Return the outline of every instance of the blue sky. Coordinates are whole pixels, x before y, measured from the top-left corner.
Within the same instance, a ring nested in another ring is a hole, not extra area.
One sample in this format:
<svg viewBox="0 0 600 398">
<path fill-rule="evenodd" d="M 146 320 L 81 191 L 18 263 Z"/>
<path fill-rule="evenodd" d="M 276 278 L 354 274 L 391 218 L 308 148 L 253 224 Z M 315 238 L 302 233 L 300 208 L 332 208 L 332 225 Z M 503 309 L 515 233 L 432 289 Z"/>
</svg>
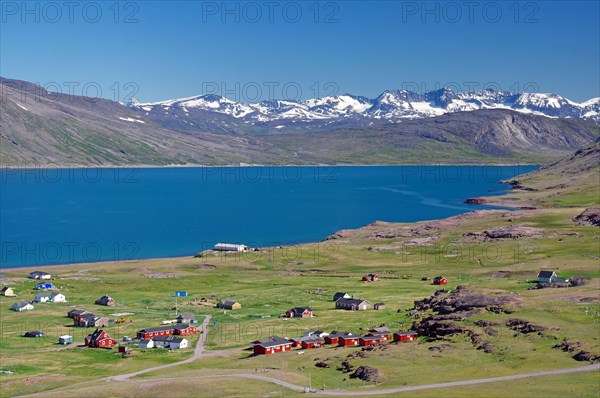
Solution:
<svg viewBox="0 0 600 398">
<path fill-rule="evenodd" d="M 207 2 L 198 1 L 180 2 L 145 1 L 116 3 L 79 1 L 71 10 L 61 2 L 20 2 L 2 1 L 1 6 L 0 75 L 49 85 L 56 82 L 65 91 L 74 86 L 74 93 L 126 101 L 132 95 L 145 102 L 214 92 L 241 101 L 321 96 L 346 93 L 374 97 L 386 89 L 405 88 L 420 92 L 448 86 L 463 90 L 488 86 L 516 91 L 554 92 L 578 101 L 600 96 L 600 10 L 598 1 L 580 2 L 541 1 L 527 2 L 480 1 L 469 9 L 468 2 L 374 1 L 344 1 L 322 2 L 307 1 Z"/>
</svg>

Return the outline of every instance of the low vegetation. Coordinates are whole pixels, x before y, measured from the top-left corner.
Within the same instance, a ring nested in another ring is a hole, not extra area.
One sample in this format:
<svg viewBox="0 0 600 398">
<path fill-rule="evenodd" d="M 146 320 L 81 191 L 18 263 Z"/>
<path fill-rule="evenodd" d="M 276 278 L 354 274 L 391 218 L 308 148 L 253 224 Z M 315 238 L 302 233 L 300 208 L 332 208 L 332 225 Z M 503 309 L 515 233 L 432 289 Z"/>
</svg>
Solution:
<svg viewBox="0 0 600 398">
<path fill-rule="evenodd" d="M 158 396 L 160 391 L 169 391 L 171 396 L 189 396 L 189 390 L 248 396 L 271 394 L 294 396 L 300 393 L 268 382 L 231 377 L 237 373 L 265 376 L 311 388 L 366 390 L 419 385 L 576 367 L 598 361 L 600 350 L 599 250 L 600 227 L 579 217 L 589 209 L 586 198 L 583 203 L 561 207 L 558 200 L 552 208 L 477 211 L 448 219 L 409 224 L 377 222 L 357 230 L 339 231 L 321 243 L 204 257 L 46 267 L 69 302 L 36 304 L 34 311 L 19 313 L 9 310 L 14 300 L 33 299 L 35 281 L 24 278 L 33 269 L 8 269 L 2 283 L 13 286 L 19 297 L 0 297 L 1 339 L 0 389 L 5 397 L 58 389 L 50 396 L 82 396 L 102 386 L 107 395 Z M 133 354 L 124 356 L 113 351 L 78 347 L 90 329 L 73 328 L 65 313 L 72 308 L 85 309 L 116 320 L 120 313 L 131 313 L 131 323 L 109 325 L 106 329 L 116 340 L 175 317 L 176 304 L 179 312 L 211 315 L 205 356 L 193 362 L 143 374 L 121 384 L 100 379 L 191 357 L 192 349 L 174 351 L 133 349 Z M 382 324 L 395 331 L 414 327 L 422 336 L 414 343 L 387 343 L 370 347 L 342 348 L 330 346 L 255 357 L 247 347 L 250 341 L 269 336 L 298 337 L 307 329 L 350 331 L 359 334 Z M 597 372 L 467 386 L 442 392 L 448 396 L 597 396 Z M 337 292 L 347 292 L 373 303 L 386 303 L 384 310 L 350 311 L 336 310 L 331 296 Z M 559 276 L 577 282 L 535 290 L 539 269 L 555 271 Z M 279 317 L 289 308 L 307 305 L 313 309 L 315 318 L 289 319 Z M 239 310 L 216 309 L 216 301 L 229 297 L 243 304 Z M 94 306 L 94 300 L 107 293 L 117 301 L 117 307 Z M 76 342 L 71 346 L 58 346 L 57 336 L 72 333 Z M 410 396 L 439 396 L 440 390 L 411 391 Z M 40 338 L 21 337 L 28 330 L 44 330 L 47 336 Z M 447 278 L 448 285 L 433 285 L 431 280 L 439 274 Z M 362 275 L 376 273 L 380 278 L 373 282 L 361 282 Z M 189 297 L 173 298 L 174 291 L 189 291 Z M 521 192 L 518 200 L 531 199 L 526 192 Z"/>
</svg>

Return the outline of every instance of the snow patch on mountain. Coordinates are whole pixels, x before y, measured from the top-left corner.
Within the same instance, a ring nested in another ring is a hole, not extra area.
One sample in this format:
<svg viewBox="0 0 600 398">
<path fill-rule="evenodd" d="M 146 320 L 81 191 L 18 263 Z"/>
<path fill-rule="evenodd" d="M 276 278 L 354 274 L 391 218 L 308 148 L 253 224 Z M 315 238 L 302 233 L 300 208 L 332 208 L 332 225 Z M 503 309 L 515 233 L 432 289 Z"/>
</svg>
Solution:
<svg viewBox="0 0 600 398">
<path fill-rule="evenodd" d="M 470 92 L 455 92 L 448 88 L 438 90 L 424 93 L 417 93 L 406 90 L 388 90 L 373 99 L 347 94 L 299 101 L 289 100 L 271 100 L 254 103 L 246 103 L 238 102 L 213 94 L 157 102 L 145 103 L 131 102 L 130 107 L 148 112 L 152 114 L 160 111 L 164 117 L 172 117 L 173 109 L 181 110 L 177 117 L 193 117 L 192 113 L 200 111 L 229 116 L 249 124 L 277 122 L 275 121 L 291 123 L 317 121 L 331 123 L 347 121 L 367 125 L 370 118 L 389 122 L 398 122 L 404 119 L 413 119 L 439 116 L 447 113 L 475 111 L 481 109 L 508 109 L 524 113 L 540 115 L 555 118 L 569 118 L 589 120 L 600 124 L 600 98 L 593 98 L 580 104 L 552 93 L 516 93 L 489 89 Z"/>
</svg>

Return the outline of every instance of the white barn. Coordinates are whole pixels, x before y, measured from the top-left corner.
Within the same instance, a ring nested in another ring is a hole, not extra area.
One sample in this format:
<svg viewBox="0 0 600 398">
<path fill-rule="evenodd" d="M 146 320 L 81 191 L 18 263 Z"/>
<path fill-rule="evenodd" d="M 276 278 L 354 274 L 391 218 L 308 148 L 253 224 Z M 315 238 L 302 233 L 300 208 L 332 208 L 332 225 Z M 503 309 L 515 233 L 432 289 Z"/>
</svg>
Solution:
<svg viewBox="0 0 600 398">
<path fill-rule="evenodd" d="M 249 247 L 245 245 L 241 244 L 218 243 L 217 243 L 214 247 L 214 250 L 219 251 L 228 251 L 243 252 L 248 251 Z"/>
</svg>

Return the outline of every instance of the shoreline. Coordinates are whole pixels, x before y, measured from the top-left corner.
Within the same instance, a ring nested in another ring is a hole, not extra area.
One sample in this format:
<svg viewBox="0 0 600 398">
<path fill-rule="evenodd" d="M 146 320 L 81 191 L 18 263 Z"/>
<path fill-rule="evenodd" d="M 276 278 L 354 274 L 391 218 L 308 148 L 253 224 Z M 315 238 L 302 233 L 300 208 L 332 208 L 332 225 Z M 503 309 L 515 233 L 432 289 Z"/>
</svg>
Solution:
<svg viewBox="0 0 600 398">
<path fill-rule="evenodd" d="M 56 264 L 36 265 L 29 265 L 14 267 L 4 267 L 0 268 L 0 274 L 6 277 L 0 279 L 11 278 L 5 274 L 19 272 L 28 273 L 41 270 L 49 270 L 59 268 L 65 268 L 100 265 L 136 264 L 141 262 L 156 261 L 182 260 L 187 259 L 191 260 L 203 258 L 197 257 L 194 254 L 190 255 L 180 255 L 160 257 L 154 257 L 126 260 L 104 260 L 98 261 Z M 491 203 L 487 203 L 482 206 L 499 207 L 496 209 L 482 209 L 465 212 L 444 218 L 438 218 L 422 220 L 411 222 L 400 222 L 377 220 L 372 222 L 385 222 L 410 225 L 429 222 L 438 221 L 475 212 L 493 210 L 512 211 L 520 208 L 509 207 L 505 205 L 502 206 Z M 326 237 L 320 240 L 286 244 L 277 246 L 256 248 L 261 252 L 272 250 L 281 247 L 296 247 L 304 245 L 327 244 Z M 221 252 L 230 254 L 215 255 L 207 258 L 220 258 L 228 256 L 238 256 L 255 252 L 252 250 L 245 252 Z M 367 224 L 356 228 L 351 228 L 351 230 L 357 230 L 369 226 Z M 332 232 L 334 235 L 337 231 Z"/>
<path fill-rule="evenodd" d="M 48 269 L 59 267 L 75 267 L 88 265 L 109 264 L 126 264 L 137 263 L 141 261 L 176 260 L 196 258 L 192 255 L 182 255 L 159 257 L 154 257 L 126 260 L 105 260 L 89 262 L 55 264 L 37 265 L 29 265 L 14 267 L 0 267 L 0 274 L 11 273 L 15 270 L 23 270 L 26 274 L 39 268 Z M 513 188 L 509 188 L 500 195 L 491 195 L 487 197 L 494 201 L 485 201 L 481 203 L 469 203 L 473 205 L 485 206 L 491 208 L 495 207 L 501 210 L 511 210 L 524 208 L 527 203 L 521 203 L 516 207 L 517 203 L 511 204 L 502 200 L 507 194 L 520 190 Z M 292 247 L 304 245 L 312 245 L 324 242 L 325 237 L 320 240 L 280 245 L 283 247 Z M 406 222 L 406 224 L 415 224 L 432 221 L 442 220 L 445 218 L 435 218 L 433 219 L 426 219 L 410 222 Z M 355 165 L 337 166 L 329 166 L 311 165 L 309 166 L 295 166 L 298 167 L 351 167 Z M 287 167 L 285 166 L 223 166 L 226 167 Z M 458 216 L 474 212 L 479 210 L 470 210 L 472 211 L 462 212 L 450 217 Z M 258 248 L 262 250 L 269 250 L 278 246 L 270 247 Z M 157 167 L 151 166 L 147 168 L 155 168 L 162 169 L 171 167 Z M 221 166 L 202 166 L 196 168 L 211 167 L 223 167 Z M 447 166 L 446 165 L 421 165 L 419 166 Z M 381 220 L 381 221 L 395 223 L 405 223 L 403 222 L 398 222 Z M 369 167 L 384 166 L 386 165 L 367 165 Z M 500 181 L 499 184 L 509 184 L 505 181 Z M 473 198 L 466 198 L 464 203 L 469 204 L 467 201 Z M 486 196 L 479 196 L 475 198 L 486 198 Z M 522 174 L 513 177 L 514 180 Z M 92 167 L 86 167 L 81 169 L 87 169 Z M 489 166 L 499 166 L 497 165 L 486 165 Z M 356 166 L 360 168 L 366 166 Z M 192 168 L 197 166 L 189 166 Z M 353 229 L 358 229 L 364 226 Z"/>
<path fill-rule="evenodd" d="M 416 166 L 431 167 L 443 166 L 470 167 L 496 167 L 533 166 L 541 167 L 543 165 L 536 163 L 441 163 L 412 163 L 382 164 L 278 164 L 274 165 L 266 164 L 248 164 L 244 163 L 236 164 L 211 165 L 193 164 L 178 165 L 174 164 L 166 165 L 147 165 L 143 164 L 137 165 L 86 165 L 74 164 L 62 165 L 51 163 L 43 165 L 39 164 L 5 165 L 0 165 L 0 171 L 5 170 L 34 170 L 38 169 L 51 170 L 84 169 L 189 169 L 196 168 L 200 169 L 207 168 L 225 168 L 248 167 L 331 167 L 397 167 L 408 166 L 412 167 Z"/>
</svg>

